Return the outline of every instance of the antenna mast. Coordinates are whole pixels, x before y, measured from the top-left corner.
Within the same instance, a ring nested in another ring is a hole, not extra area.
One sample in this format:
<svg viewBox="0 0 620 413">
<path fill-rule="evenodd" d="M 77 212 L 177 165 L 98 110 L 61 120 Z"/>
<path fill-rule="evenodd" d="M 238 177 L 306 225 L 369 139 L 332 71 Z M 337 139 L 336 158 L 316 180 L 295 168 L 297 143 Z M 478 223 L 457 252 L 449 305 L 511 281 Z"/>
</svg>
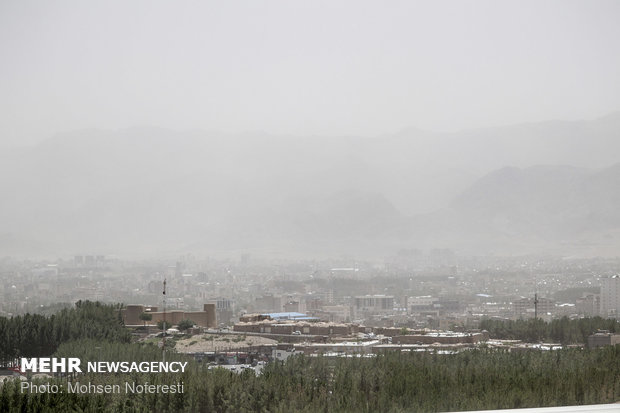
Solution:
<svg viewBox="0 0 620 413">
<path fill-rule="evenodd" d="M 163 326 L 162 347 L 162 352 L 163 362 L 165 362 L 165 350 L 166 328 L 166 279 L 164 279 L 163 284 Z"/>
<path fill-rule="evenodd" d="M 538 288 L 537 281 L 537 276 L 534 272 L 535 293 L 534 300 L 534 305 L 535 315 L 534 319 L 537 320 L 538 307 L 539 299 L 538 301 L 537 288 Z M 532 268 L 530 263 L 530 271 L 532 274 Z"/>
</svg>

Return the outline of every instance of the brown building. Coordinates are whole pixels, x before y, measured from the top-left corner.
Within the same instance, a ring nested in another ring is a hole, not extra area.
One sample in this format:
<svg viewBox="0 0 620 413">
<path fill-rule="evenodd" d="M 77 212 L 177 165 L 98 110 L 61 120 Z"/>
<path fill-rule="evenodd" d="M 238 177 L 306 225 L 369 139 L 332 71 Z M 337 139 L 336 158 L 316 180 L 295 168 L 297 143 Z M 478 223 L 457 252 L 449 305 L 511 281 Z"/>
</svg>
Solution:
<svg viewBox="0 0 620 413">
<path fill-rule="evenodd" d="M 253 314 L 246 314 L 241 316 L 240 318 L 240 322 L 248 323 L 249 322 L 256 322 L 266 320 L 270 320 L 271 318 L 269 315 L 265 314 L 251 313 Z"/>
<path fill-rule="evenodd" d="M 217 327 L 215 304 L 204 304 L 203 311 L 197 311 L 189 312 L 177 310 L 166 311 L 166 324 L 170 326 L 176 325 L 181 321 L 187 319 L 192 320 L 197 326 L 202 327 L 214 328 Z M 122 311 L 122 315 L 125 325 L 142 325 L 143 323 L 139 316 L 143 313 L 148 313 L 152 315 L 152 319 L 148 324 L 155 325 L 159 321 L 163 321 L 164 317 L 163 311 L 157 311 L 157 307 L 146 307 L 142 305 L 127 305 Z"/>
<path fill-rule="evenodd" d="M 588 348 L 593 348 L 613 345 L 620 344 L 620 334 L 612 334 L 605 330 L 599 330 L 597 333 L 593 334 L 588 337 Z"/>
<path fill-rule="evenodd" d="M 279 323 L 268 319 L 260 321 L 240 322 L 234 325 L 234 331 L 239 332 L 255 333 L 276 334 L 291 335 L 296 332 L 306 335 L 316 335 L 327 336 L 331 335 L 338 336 L 347 336 L 359 333 L 359 326 L 351 324 L 343 324 L 327 322 L 313 322 L 299 321 L 297 322 L 291 321 Z"/>
</svg>

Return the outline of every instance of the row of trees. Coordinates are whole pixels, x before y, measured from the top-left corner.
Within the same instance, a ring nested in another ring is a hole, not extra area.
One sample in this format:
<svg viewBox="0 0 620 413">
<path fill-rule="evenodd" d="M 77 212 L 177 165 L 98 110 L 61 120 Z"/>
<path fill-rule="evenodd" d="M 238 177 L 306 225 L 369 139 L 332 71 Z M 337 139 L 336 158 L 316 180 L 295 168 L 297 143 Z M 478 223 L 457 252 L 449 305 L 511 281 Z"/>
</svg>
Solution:
<svg viewBox="0 0 620 413">
<path fill-rule="evenodd" d="M 98 302 L 78 301 L 73 308 L 66 308 L 51 316 L 27 314 L 10 318 L 0 317 L 0 363 L 7 364 L 20 357 L 42 357 L 52 355 L 61 343 L 77 339 L 90 338 L 109 341 L 130 342 L 130 333 L 124 328 L 120 312 L 120 305 L 106 305 Z"/>
<path fill-rule="evenodd" d="M 185 331 L 195 326 L 195 322 L 191 320 L 187 319 L 184 319 L 179 322 L 176 326 L 180 331 Z M 164 324 L 163 320 L 158 320 L 157 324 L 157 328 L 160 330 L 164 330 Z M 165 325 L 166 329 L 173 327 L 172 323 L 168 322 L 167 321 Z"/>
<path fill-rule="evenodd" d="M 125 394 L 81 395 L 63 393 L 53 394 L 35 394 L 21 393 L 18 383 L 5 383 L 0 392 L 0 411 L 21 412 L 49 411 L 50 406 L 62 411 L 203 412 L 433 412 L 609 403 L 620 400 L 620 346 L 593 350 L 569 349 L 558 351 L 530 351 L 521 353 L 484 349 L 451 354 L 422 353 L 389 353 L 369 358 L 292 357 L 285 363 L 270 363 L 258 377 L 251 370 L 238 374 L 222 369 L 208 370 L 191 360 L 184 374 L 93 374 L 76 377 L 78 381 L 107 384 L 129 382 L 159 384 L 184 383 L 184 393 Z M 96 341 L 81 341 L 61 346 L 57 355 L 71 354 L 82 358 L 99 357 L 115 360 L 159 360 L 162 352 L 155 346 L 115 343 L 102 344 Z M 184 356 L 170 354 L 176 359 Z"/>
<path fill-rule="evenodd" d="M 159 384 L 183 384 L 184 393 L 105 394 L 39 393 L 21 392 L 19 381 L 8 380 L 0 384 L 0 412 L 82 411 L 159 412 L 305 412 L 444 411 L 509 408 L 606 403 L 620 400 L 620 346 L 592 350 L 570 349 L 558 351 L 530 351 L 513 353 L 502 350 L 481 349 L 452 354 L 417 352 L 383 354 L 368 358 L 291 357 L 286 363 L 270 363 L 259 376 L 248 370 L 240 374 L 221 369 L 210 370 L 181 354 L 167 352 L 166 361 L 185 360 L 189 363 L 185 372 L 172 374 L 149 373 L 77 375 L 72 379 L 95 384 L 120 384 L 124 390 L 124 382 Z M 82 360 L 137 361 L 159 361 L 163 353 L 156 345 L 132 343 L 120 317 L 120 307 L 79 301 L 74 308 L 63 310 L 51 317 L 29 315 L 0 320 L 0 353 L 5 360 L 37 356 L 77 357 Z M 574 321 L 563 319 L 550 324 L 537 320 L 513 322 L 484 321 L 483 325 L 492 335 L 524 339 L 550 339 L 563 342 L 579 341 L 598 328 L 618 331 L 617 322 L 596 318 Z M 38 383 L 64 383 L 67 378 L 34 379 Z"/>
<path fill-rule="evenodd" d="M 516 320 L 496 320 L 488 319 L 481 321 L 480 328 L 488 331 L 492 338 L 520 340 L 528 342 L 533 342 L 548 341 L 565 344 L 586 344 L 588 336 L 594 333 L 598 330 L 607 330 L 611 332 L 620 332 L 620 323 L 616 320 L 597 317 L 578 319 L 572 320 L 564 317 L 547 322 L 540 319 Z"/>
</svg>

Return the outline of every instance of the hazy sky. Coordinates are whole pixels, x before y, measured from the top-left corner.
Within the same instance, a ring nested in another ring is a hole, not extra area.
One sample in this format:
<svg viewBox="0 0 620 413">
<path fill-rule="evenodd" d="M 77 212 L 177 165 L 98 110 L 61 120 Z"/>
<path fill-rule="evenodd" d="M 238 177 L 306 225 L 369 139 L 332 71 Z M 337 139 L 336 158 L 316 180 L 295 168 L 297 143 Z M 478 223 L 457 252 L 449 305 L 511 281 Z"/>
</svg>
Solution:
<svg viewBox="0 0 620 413">
<path fill-rule="evenodd" d="M 620 1 L 357 1 L 151 1 L 50 1 L 0 0 L 0 142 L 4 144 L 32 143 L 64 131 L 82 128 L 121 128 L 137 125 L 152 125 L 178 129 L 199 128 L 234 132 L 252 130 L 291 134 L 379 134 L 413 126 L 433 130 L 447 130 L 539 120 L 593 118 L 620 109 Z"/>
</svg>

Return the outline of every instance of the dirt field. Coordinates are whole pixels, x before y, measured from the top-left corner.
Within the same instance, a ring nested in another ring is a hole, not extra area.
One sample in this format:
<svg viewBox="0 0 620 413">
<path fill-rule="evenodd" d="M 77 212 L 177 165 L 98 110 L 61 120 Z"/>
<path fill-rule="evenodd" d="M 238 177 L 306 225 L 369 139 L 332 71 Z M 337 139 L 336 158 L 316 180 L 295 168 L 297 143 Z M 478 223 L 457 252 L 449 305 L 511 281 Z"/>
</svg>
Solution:
<svg viewBox="0 0 620 413">
<path fill-rule="evenodd" d="M 200 334 L 178 341 L 175 348 L 178 352 L 185 353 L 232 350 L 248 347 L 272 344 L 277 344 L 276 340 L 255 336 L 233 335 Z"/>
</svg>

